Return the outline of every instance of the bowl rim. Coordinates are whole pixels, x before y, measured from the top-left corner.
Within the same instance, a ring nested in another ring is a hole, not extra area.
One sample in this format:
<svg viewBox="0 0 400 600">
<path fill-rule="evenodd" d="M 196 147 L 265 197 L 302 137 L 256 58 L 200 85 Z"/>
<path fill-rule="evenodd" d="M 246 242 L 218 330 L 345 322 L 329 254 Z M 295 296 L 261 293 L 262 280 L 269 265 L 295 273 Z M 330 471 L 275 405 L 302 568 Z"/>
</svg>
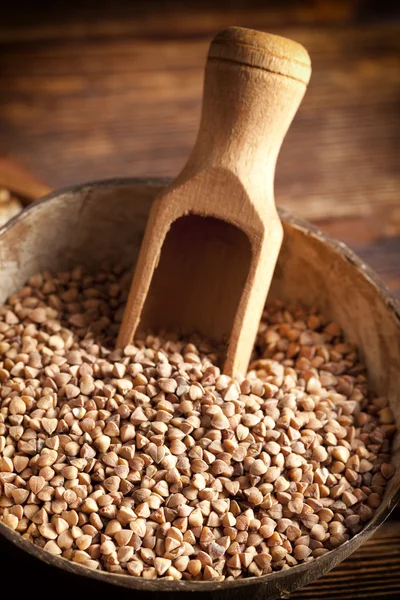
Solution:
<svg viewBox="0 0 400 600">
<path fill-rule="evenodd" d="M 339 547 L 309 563 L 298 564 L 283 571 L 276 571 L 262 576 L 220 581 L 147 580 L 129 575 L 116 574 L 105 571 L 94 570 L 59 556 L 55 556 L 24 539 L 19 533 L 0 522 L 0 534 L 21 549 L 46 563 L 78 575 L 92 578 L 112 584 L 139 590 L 174 592 L 209 592 L 219 590 L 228 590 L 256 585 L 275 586 L 277 591 L 284 594 L 310 582 L 325 574 L 348 556 L 373 534 L 386 519 L 400 500 L 400 484 L 383 510 L 358 533 Z M 375 272 L 360 259 L 345 243 L 335 239 L 307 221 L 291 214 L 285 209 L 277 208 L 283 222 L 327 245 L 356 268 L 375 290 L 398 322 L 400 330 L 400 301 L 381 281 Z M 50 203 L 61 195 L 137 186 L 149 186 L 157 189 L 167 185 L 172 179 L 161 177 L 126 177 L 92 181 L 65 187 L 55 190 L 29 205 L 0 228 L 0 237 L 26 218 L 39 207 Z M 296 585 L 286 586 L 288 579 Z"/>
</svg>

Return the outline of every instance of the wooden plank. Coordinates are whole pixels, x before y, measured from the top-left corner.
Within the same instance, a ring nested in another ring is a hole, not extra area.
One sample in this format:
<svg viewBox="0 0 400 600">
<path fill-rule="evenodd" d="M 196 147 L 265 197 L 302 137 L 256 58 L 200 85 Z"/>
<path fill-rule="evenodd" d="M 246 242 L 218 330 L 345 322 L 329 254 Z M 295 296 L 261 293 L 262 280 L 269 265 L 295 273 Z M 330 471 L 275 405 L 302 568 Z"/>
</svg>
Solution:
<svg viewBox="0 0 400 600">
<path fill-rule="evenodd" d="M 332 24 L 336 25 L 363 20 L 373 15 L 375 19 L 385 18 L 384 1 L 377 7 L 368 6 L 369 2 L 364 2 L 365 6 L 361 8 L 359 0 L 310 0 L 306 2 L 291 0 L 282 7 L 281 0 L 247 0 L 196 0 L 192 0 L 189 5 L 187 0 L 137 0 L 133 2 L 114 0 L 112 4 L 87 0 L 83 3 L 78 0 L 70 0 L 67 6 L 48 5 L 37 3 L 34 11 L 23 11 L 20 6 L 8 5 L 7 10 L 2 16 L 4 27 L 0 38 L 4 40 L 15 39 L 34 40 L 67 38 L 72 39 L 103 37 L 107 39 L 116 36 L 139 36 L 143 38 L 175 38 L 183 36 L 213 35 L 217 30 L 234 24 L 246 27 L 254 27 L 257 22 L 259 28 L 276 25 Z"/>
<path fill-rule="evenodd" d="M 3 32 L 2 57 L 3 89 L 2 98 L 0 148 L 26 159 L 36 172 L 55 187 L 89 179 L 119 175 L 174 175 L 182 165 L 194 140 L 199 118 L 203 67 L 212 26 L 207 30 L 199 23 L 194 32 L 194 18 L 183 17 L 175 28 L 176 38 L 166 40 L 157 35 L 157 19 L 148 13 L 143 23 L 132 16 L 125 21 L 114 21 L 110 30 L 100 28 L 86 20 L 80 28 L 69 21 L 53 27 L 53 36 L 46 35 L 45 26 L 15 27 Z M 334 216 L 338 218 L 373 216 L 378 205 L 382 230 L 388 226 L 398 209 L 399 175 L 397 165 L 399 146 L 397 108 L 400 84 L 399 53 L 400 29 L 398 23 L 370 24 L 355 23 L 338 28 L 320 18 L 321 27 L 284 25 L 269 10 L 258 8 L 248 12 L 245 24 L 269 29 L 295 38 L 308 47 L 313 58 L 314 72 L 309 92 L 283 147 L 276 174 L 276 193 L 279 204 L 305 217 L 317 220 Z M 216 27 L 227 25 L 219 12 Z M 144 24 L 146 35 L 139 34 L 139 23 Z M 152 26 L 155 37 L 149 39 Z"/>
</svg>

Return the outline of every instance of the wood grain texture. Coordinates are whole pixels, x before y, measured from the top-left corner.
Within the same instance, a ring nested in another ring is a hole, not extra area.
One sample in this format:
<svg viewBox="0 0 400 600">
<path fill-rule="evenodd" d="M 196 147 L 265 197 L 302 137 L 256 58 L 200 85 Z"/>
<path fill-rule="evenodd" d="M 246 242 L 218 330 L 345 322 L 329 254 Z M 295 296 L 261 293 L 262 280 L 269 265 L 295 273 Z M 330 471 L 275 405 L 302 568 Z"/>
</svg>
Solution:
<svg viewBox="0 0 400 600">
<path fill-rule="evenodd" d="M 309 49 L 313 62 L 313 79 L 308 93 L 281 152 L 276 178 L 276 203 L 312 221 L 329 233 L 347 243 L 371 265 L 391 289 L 400 295 L 400 177 L 397 160 L 400 153 L 399 119 L 400 81 L 400 4 L 385 0 L 240 1 L 137 0 L 133 2 L 79 2 L 72 0 L 64 7 L 21 1 L 2 10 L 0 32 L 0 153 L 10 153 L 23 160 L 38 176 L 53 187 L 119 175 L 174 175 L 180 170 L 194 141 L 200 115 L 202 75 L 209 40 L 219 30 L 232 24 L 261 29 L 294 38 Z M 354 561 L 364 548 L 328 576 L 295 594 L 299 598 L 398 598 L 399 540 L 399 513 L 370 542 L 361 562 Z M 0 549 L 4 570 L 11 573 L 19 557 Z M 46 567 L 32 560 L 30 573 L 47 578 Z M 92 583 L 79 579 L 79 589 L 92 594 Z M 75 594 L 77 579 L 72 577 L 64 586 Z M 347 576 L 346 585 L 334 583 L 335 573 Z M 29 577 L 20 587 L 29 593 Z M 384 553 L 379 536 L 385 532 Z M 96 589 L 103 594 L 105 588 L 99 584 Z"/>
<path fill-rule="evenodd" d="M 0 147 L 26 159 L 36 172 L 54 187 L 103 177 L 177 174 L 193 144 L 199 120 L 203 69 L 209 40 L 219 28 L 235 23 L 270 30 L 297 40 L 309 49 L 313 62 L 313 80 L 306 98 L 283 149 L 277 173 L 277 196 L 281 204 L 309 218 L 322 218 L 326 216 L 369 216 L 377 203 L 387 206 L 386 221 L 394 207 L 398 190 L 397 157 L 399 148 L 398 121 L 400 28 L 398 22 L 373 23 L 360 19 L 344 23 L 336 14 L 354 11 L 354 2 L 333 3 L 334 17 L 312 21 L 313 9 L 308 5 L 309 19 L 295 2 L 288 14 L 275 3 L 272 8 L 261 3 L 234 3 L 231 9 L 201 9 L 195 1 L 197 8 L 182 13 L 182 3 L 166 3 L 171 11 L 151 12 L 151 2 L 145 18 L 128 11 L 124 20 L 119 10 L 96 13 L 96 19 L 90 19 L 90 10 L 80 23 L 74 20 L 74 4 L 65 13 L 51 11 L 43 21 L 30 15 L 30 22 L 19 12 L 20 22 L 0 32 L 2 78 Z M 319 2 L 319 14 L 327 3 Z"/>
</svg>

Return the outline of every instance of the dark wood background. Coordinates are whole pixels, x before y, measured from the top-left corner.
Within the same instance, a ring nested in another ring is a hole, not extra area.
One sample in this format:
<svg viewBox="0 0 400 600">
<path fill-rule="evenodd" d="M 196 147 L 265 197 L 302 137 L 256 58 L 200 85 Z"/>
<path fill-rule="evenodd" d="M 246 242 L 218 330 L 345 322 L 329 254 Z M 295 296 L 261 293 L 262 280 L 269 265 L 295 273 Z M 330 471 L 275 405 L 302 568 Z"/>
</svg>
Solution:
<svg viewBox="0 0 400 600">
<path fill-rule="evenodd" d="M 283 146 L 276 173 L 276 197 L 278 205 L 310 220 L 357 251 L 377 272 L 394 293 L 400 294 L 400 143 L 399 128 L 400 74 L 400 3 L 395 1 L 341 0 L 246 1 L 134 0 L 130 2 L 29 2 L 8 0 L 0 15 L 0 152 L 21 160 L 42 179 L 54 188 L 84 181 L 119 176 L 174 176 L 183 164 L 193 143 L 199 119 L 203 69 L 209 41 L 217 31 L 229 25 L 252 27 L 292 37 L 306 46 L 312 56 L 313 74 L 308 93 Z M 398 512 L 369 543 L 327 576 L 295 594 L 292 598 L 396 598 L 400 593 L 400 525 Z M 22 568 L 50 579 L 56 577 L 69 593 L 77 586 L 88 593 L 99 591 L 98 585 L 68 577 L 36 565 L 1 543 L 1 570 L 12 575 L 13 565 L 18 564 L 18 576 Z M 18 579 L 21 593 L 29 592 L 29 576 Z"/>
</svg>

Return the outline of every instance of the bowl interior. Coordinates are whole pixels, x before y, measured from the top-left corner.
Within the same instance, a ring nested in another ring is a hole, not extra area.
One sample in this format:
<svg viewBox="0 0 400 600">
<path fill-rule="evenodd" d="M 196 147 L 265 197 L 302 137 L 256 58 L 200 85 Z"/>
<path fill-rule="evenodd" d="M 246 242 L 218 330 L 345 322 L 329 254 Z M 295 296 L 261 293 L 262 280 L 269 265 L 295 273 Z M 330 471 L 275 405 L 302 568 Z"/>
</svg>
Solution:
<svg viewBox="0 0 400 600">
<path fill-rule="evenodd" d="M 121 263 L 125 266 L 133 266 L 136 262 L 152 199 L 166 182 L 161 180 L 118 180 L 76 187 L 51 195 L 25 210 L 22 214 L 0 230 L 0 303 L 23 285 L 30 276 L 40 271 L 59 271 L 82 263 L 92 270 L 104 263 Z M 349 339 L 357 344 L 367 365 L 370 385 L 380 395 L 387 395 L 398 425 L 400 420 L 400 306 L 381 285 L 370 270 L 343 244 L 327 238 L 307 224 L 281 212 L 284 225 L 284 241 L 269 297 L 317 308 L 324 314 L 341 325 Z M 291 591 L 325 573 L 357 548 L 387 516 L 399 498 L 400 472 L 398 468 L 387 489 L 384 500 L 373 519 L 364 530 L 342 546 L 312 563 L 260 578 L 221 583 L 153 582 L 95 572 L 40 551 L 1 524 L 0 531 L 26 550 L 35 553 L 42 559 L 70 570 L 132 587 L 157 590 L 224 589 L 261 583 L 271 598 L 283 591 Z M 393 462 L 400 468 L 400 443 L 398 434 L 394 440 Z"/>
</svg>

